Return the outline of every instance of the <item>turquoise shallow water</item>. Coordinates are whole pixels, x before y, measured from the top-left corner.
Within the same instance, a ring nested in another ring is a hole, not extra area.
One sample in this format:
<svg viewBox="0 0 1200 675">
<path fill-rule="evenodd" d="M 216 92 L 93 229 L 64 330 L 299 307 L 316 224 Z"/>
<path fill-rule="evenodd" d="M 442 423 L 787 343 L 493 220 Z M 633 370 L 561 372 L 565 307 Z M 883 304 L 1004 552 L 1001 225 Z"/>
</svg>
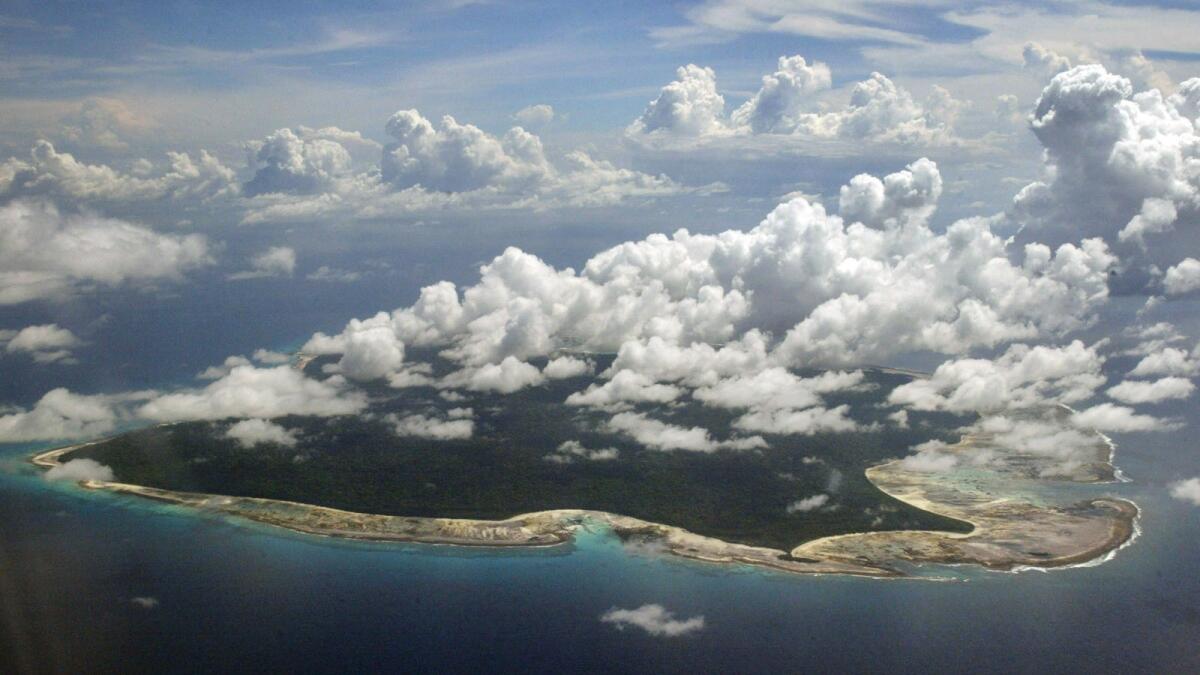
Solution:
<svg viewBox="0 0 1200 675">
<path fill-rule="evenodd" d="M 503 551 L 410 545 L 377 545 L 316 538 L 151 502 L 46 482 L 23 460 L 34 448 L 8 446 L 0 459 L 0 590 L 5 622 L 0 652 L 5 672 L 35 665 L 63 672 L 270 670 L 314 672 L 397 670 L 759 672 L 809 670 L 928 672 L 938 670 L 1070 670 L 1183 672 L 1200 668 L 1200 581 L 1195 574 L 1200 538 L 1195 509 L 1169 500 L 1154 481 L 1133 482 L 1120 489 L 1144 506 L 1144 536 L 1109 563 L 1093 568 L 1011 575 L 957 568 L 955 583 L 796 576 L 746 568 L 711 565 L 627 550 L 604 533 L 585 533 L 572 545 L 543 550 Z M 705 630 L 680 638 L 653 637 L 631 628 L 622 632 L 598 620 L 609 607 L 634 607 L 659 602 L 682 618 L 704 614 Z M 1124 467 L 1132 476 L 1151 469 L 1135 456 Z M 136 597 L 154 597 L 158 606 L 148 610 L 130 601 Z"/>
</svg>

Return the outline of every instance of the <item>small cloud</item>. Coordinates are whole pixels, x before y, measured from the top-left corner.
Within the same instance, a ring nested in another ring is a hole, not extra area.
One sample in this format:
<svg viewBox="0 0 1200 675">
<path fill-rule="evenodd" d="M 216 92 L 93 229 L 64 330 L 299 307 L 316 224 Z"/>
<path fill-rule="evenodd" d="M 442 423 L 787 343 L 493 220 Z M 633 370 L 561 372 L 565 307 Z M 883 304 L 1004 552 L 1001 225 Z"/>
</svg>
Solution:
<svg viewBox="0 0 1200 675">
<path fill-rule="evenodd" d="M 84 458 L 70 460 L 48 470 L 44 475 L 45 480 L 58 481 L 69 481 L 76 482 L 88 480 L 105 481 L 112 481 L 114 477 L 113 469 L 92 459 Z"/>
<path fill-rule="evenodd" d="M 296 253 L 291 247 L 271 247 L 251 260 L 251 269 L 229 275 L 228 280 L 241 280 L 270 277 L 293 276 L 296 265 Z"/>
<path fill-rule="evenodd" d="M 628 626 L 640 628 L 650 635 L 668 637 L 676 637 L 702 630 L 705 626 L 705 619 L 703 615 L 694 616 L 685 620 L 676 619 L 674 614 L 658 604 L 646 604 L 634 609 L 612 608 L 599 617 L 601 622 L 613 624 L 617 629 L 622 630 Z"/>
<path fill-rule="evenodd" d="M 335 283 L 351 283 L 357 281 L 362 278 L 362 274 L 359 272 L 334 268 L 322 264 L 316 271 L 310 273 L 306 276 L 306 280 L 313 281 Z"/>
<path fill-rule="evenodd" d="M 513 116 L 515 120 L 524 125 L 531 126 L 538 126 L 543 125 L 553 120 L 556 114 L 552 106 L 545 104 L 536 104 L 524 108 L 516 112 Z"/>
<path fill-rule="evenodd" d="M 252 355 L 253 359 L 258 362 L 269 365 L 277 365 L 287 363 L 291 361 L 291 355 L 259 348 Z"/>
<path fill-rule="evenodd" d="M 157 598 L 149 596 L 138 596 L 130 599 L 130 602 L 135 606 L 145 610 L 152 610 L 157 608 L 160 603 Z"/>
<path fill-rule="evenodd" d="M 1196 477 L 1171 484 L 1170 493 L 1172 497 L 1178 500 L 1189 502 L 1200 507 L 1200 477 Z"/>
<path fill-rule="evenodd" d="M 254 418 L 239 421 L 228 428 L 225 433 L 226 437 L 235 440 L 244 448 L 250 449 L 259 444 L 268 443 L 277 444 L 287 447 L 294 447 L 298 441 L 296 433 L 270 421 L 258 418 Z"/>
<path fill-rule="evenodd" d="M 810 512 L 825 506 L 829 500 L 829 495 L 825 494 L 817 494 L 791 503 L 787 506 L 786 510 L 788 514 L 800 512 Z"/>
<path fill-rule="evenodd" d="M 18 331 L 0 330 L 0 343 L 6 343 L 3 350 L 9 354 L 24 354 L 30 356 L 36 363 L 77 363 L 70 352 L 84 343 L 69 330 L 60 327 L 56 324 L 30 325 Z"/>
</svg>

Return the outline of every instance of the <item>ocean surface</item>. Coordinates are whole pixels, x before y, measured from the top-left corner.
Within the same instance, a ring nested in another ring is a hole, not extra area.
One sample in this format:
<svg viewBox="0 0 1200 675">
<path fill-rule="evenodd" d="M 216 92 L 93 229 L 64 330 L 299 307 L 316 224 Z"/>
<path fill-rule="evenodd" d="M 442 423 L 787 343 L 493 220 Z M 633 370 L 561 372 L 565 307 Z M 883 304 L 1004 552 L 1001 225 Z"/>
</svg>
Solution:
<svg viewBox="0 0 1200 675">
<path fill-rule="evenodd" d="M 970 568 L 922 571 L 954 581 L 803 577 L 749 568 L 705 564 L 626 549 L 604 532 L 584 533 L 573 545 L 522 551 L 357 543 L 306 536 L 139 499 L 45 481 L 26 458 L 45 445 L 0 445 L 0 672 L 362 672 L 367 671 L 626 672 L 1198 672 L 1200 667 L 1200 509 L 1169 498 L 1167 483 L 1200 473 L 1200 451 L 1192 431 L 1200 422 L 1194 401 L 1159 406 L 1154 413 L 1185 418 L 1189 426 L 1171 433 L 1118 437 L 1117 463 L 1132 481 L 1111 488 L 1142 506 L 1142 536 L 1104 565 L 1050 572 L 996 573 Z M 418 284 L 447 276 L 468 279 L 482 251 L 466 251 L 440 269 L 412 269 L 355 292 L 314 286 L 308 294 L 266 282 L 228 297 L 204 287 L 161 298 L 104 298 L 21 317 L 12 309 L 0 314 L 5 326 L 55 320 L 79 330 L 89 342 L 78 366 L 27 366 L 10 358 L 1 366 L 0 403 L 26 406 L 60 383 L 83 393 L 187 384 L 205 366 L 257 347 L 292 347 L 313 329 L 336 330 L 347 318 L 411 302 Z M 672 639 L 600 622 L 603 612 L 658 602 L 681 619 L 704 615 L 704 630 Z"/>
</svg>

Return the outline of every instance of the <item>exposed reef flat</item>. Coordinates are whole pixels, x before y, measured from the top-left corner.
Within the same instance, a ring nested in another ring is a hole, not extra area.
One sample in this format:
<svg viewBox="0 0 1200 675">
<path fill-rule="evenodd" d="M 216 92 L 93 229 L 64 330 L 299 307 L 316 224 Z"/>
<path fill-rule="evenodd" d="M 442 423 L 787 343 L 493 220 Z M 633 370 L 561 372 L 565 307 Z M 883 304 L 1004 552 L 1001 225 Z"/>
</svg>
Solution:
<svg viewBox="0 0 1200 675">
<path fill-rule="evenodd" d="M 812 540 L 788 551 L 727 542 L 675 527 L 602 511 L 559 509 L 524 514 L 501 520 L 409 517 L 360 513 L 281 500 L 174 491 L 117 482 L 84 481 L 86 487 L 132 494 L 317 535 L 369 540 L 476 546 L 549 546 L 568 542 L 578 528 L 591 524 L 607 527 L 625 540 L 651 543 L 673 554 L 702 561 L 756 565 L 797 573 L 846 574 L 886 577 L 902 576 L 901 563 L 973 564 L 999 570 L 1063 567 L 1096 560 L 1125 544 L 1133 536 L 1139 509 L 1129 500 L 1080 493 L 1081 485 L 1112 480 L 1111 447 L 1097 434 L 1094 446 L 1081 451 L 1090 461 L 1074 464 L 1069 475 L 1044 478 L 1053 461 L 1049 457 L 1000 446 L 990 436 L 974 434 L 943 450 L 958 460 L 951 469 L 934 472 L 913 470 L 898 459 L 868 468 L 865 476 L 882 491 L 917 508 L 972 523 L 972 532 L 904 531 L 851 533 Z M 48 451 L 32 458 L 37 465 L 51 468 L 88 443 Z"/>
</svg>

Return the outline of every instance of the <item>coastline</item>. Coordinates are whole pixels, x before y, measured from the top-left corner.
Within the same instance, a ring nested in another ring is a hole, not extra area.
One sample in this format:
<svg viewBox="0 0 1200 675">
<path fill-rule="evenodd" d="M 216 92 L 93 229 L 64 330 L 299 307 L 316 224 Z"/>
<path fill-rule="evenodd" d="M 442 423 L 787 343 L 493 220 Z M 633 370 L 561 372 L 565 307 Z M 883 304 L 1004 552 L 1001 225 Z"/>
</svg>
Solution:
<svg viewBox="0 0 1200 675">
<path fill-rule="evenodd" d="M 559 509 L 521 514 L 502 520 L 403 517 L 354 512 L 282 500 L 173 491 L 125 483 L 88 480 L 79 483 L 86 488 L 106 490 L 241 518 L 310 535 L 370 541 L 477 547 L 547 547 L 569 543 L 578 528 L 595 523 L 611 529 L 622 540 L 656 545 L 672 555 L 704 562 L 748 565 L 801 574 L 842 574 L 883 578 L 907 577 L 897 563 L 961 565 L 968 564 L 999 571 L 1044 570 L 1078 566 L 1108 559 L 1136 536 L 1139 511 L 1135 502 L 1111 497 L 1096 498 L 1061 507 L 1040 506 L 981 491 L 976 494 L 954 493 L 945 476 L 904 471 L 899 459 L 867 468 L 865 476 L 883 492 L 914 507 L 970 523 L 974 529 L 968 533 L 922 530 L 846 533 L 804 542 L 789 551 L 731 543 L 672 526 L 607 512 L 576 509 Z M 43 469 L 59 465 L 67 455 L 104 439 L 61 447 L 36 454 L 29 461 Z M 969 451 L 976 440 L 965 436 L 955 447 L 961 452 Z M 1111 459 L 1111 447 L 1104 446 L 1105 459 Z"/>
</svg>

